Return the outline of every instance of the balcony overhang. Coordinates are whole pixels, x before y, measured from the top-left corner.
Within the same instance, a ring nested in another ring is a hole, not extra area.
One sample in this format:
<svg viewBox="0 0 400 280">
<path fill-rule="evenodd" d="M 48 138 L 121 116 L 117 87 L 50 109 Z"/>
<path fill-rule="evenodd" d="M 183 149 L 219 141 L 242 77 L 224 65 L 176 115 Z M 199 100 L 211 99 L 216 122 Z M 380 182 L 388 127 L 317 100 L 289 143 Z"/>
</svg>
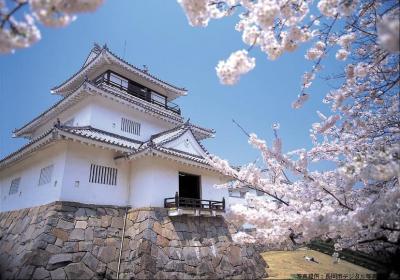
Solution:
<svg viewBox="0 0 400 280">
<path fill-rule="evenodd" d="M 225 200 L 223 197 L 222 201 L 208 200 L 199 199 L 195 198 L 180 197 L 177 192 L 174 197 L 166 198 L 164 200 L 164 206 L 168 211 L 168 216 L 179 216 L 183 215 L 196 216 L 222 216 L 225 212 Z"/>
<path fill-rule="evenodd" d="M 173 209 L 168 209 L 168 216 L 180 216 L 184 215 L 191 216 L 206 216 L 210 217 L 221 216 L 225 213 L 225 211 L 219 210 L 211 210 L 195 209 L 175 208 L 171 208 Z"/>
</svg>

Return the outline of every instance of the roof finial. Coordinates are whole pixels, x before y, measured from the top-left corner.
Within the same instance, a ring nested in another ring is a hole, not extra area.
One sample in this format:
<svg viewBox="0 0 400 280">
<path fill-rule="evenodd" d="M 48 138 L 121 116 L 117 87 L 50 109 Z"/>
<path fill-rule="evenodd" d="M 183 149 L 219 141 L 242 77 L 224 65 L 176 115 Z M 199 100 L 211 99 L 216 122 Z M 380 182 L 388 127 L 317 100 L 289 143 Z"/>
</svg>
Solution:
<svg viewBox="0 0 400 280">
<path fill-rule="evenodd" d="M 183 127 L 190 126 L 190 119 L 189 117 L 183 125 Z"/>
<path fill-rule="evenodd" d="M 106 43 L 103 45 L 103 49 L 108 50 L 108 47 Z"/>
<path fill-rule="evenodd" d="M 96 42 L 94 42 L 94 46 L 93 49 L 97 50 L 101 50 L 101 49 L 100 45 Z"/>
<path fill-rule="evenodd" d="M 61 123 L 59 118 L 57 118 L 55 124 L 54 122 L 54 127 L 58 127 L 57 128 L 61 126 Z"/>
</svg>

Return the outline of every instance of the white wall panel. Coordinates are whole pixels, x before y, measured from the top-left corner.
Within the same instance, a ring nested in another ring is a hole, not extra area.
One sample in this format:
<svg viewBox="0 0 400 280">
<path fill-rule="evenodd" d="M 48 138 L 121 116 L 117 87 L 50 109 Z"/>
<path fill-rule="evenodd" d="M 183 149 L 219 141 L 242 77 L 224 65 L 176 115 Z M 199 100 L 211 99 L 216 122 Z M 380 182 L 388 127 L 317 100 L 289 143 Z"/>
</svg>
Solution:
<svg viewBox="0 0 400 280">
<path fill-rule="evenodd" d="M 61 142 L 52 145 L 45 149 L 35 153 L 25 160 L 18 163 L 4 170 L 0 175 L 0 190 L 1 194 L 0 203 L 0 211 L 5 211 L 30 207 L 46 204 L 55 201 L 59 200 L 61 191 L 62 182 L 64 174 L 64 167 L 66 155 L 66 143 Z M 40 169 L 53 164 L 52 176 L 49 183 L 39 186 Z M 21 177 L 18 193 L 9 195 L 9 188 L 12 180 L 17 177 Z"/>
</svg>

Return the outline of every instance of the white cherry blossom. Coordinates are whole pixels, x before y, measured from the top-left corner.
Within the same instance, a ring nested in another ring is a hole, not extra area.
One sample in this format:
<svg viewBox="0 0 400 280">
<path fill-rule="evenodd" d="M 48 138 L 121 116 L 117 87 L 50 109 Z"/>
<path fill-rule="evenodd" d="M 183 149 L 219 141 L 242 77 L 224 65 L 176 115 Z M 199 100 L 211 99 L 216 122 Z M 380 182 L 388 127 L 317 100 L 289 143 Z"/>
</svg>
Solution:
<svg viewBox="0 0 400 280">
<path fill-rule="evenodd" d="M 248 57 L 248 52 L 245 50 L 240 50 L 232 53 L 230 57 L 225 61 L 220 61 L 216 68 L 217 74 L 219 78 L 221 83 L 228 85 L 232 85 L 236 83 L 239 79 L 241 75 L 245 74 L 250 71 L 255 67 L 255 58 Z"/>
<path fill-rule="evenodd" d="M 90 12 L 96 10 L 104 0 L 19 0 L 12 3 L 11 1 L 7 3 L 0 1 L 0 53 L 8 53 L 13 52 L 17 49 L 22 48 L 27 48 L 41 39 L 41 34 L 37 26 L 37 21 L 47 26 L 54 27 L 66 26 L 76 18 L 76 14 L 84 12 Z M 19 17 L 14 16 L 25 7 L 29 5 L 29 13 Z"/>
</svg>

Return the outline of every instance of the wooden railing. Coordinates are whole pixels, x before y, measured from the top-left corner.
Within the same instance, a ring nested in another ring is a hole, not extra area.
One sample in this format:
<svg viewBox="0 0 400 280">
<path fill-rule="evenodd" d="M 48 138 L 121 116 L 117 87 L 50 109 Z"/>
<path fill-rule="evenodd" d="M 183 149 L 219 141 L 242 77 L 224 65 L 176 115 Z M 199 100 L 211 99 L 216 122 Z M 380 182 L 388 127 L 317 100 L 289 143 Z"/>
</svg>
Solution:
<svg viewBox="0 0 400 280">
<path fill-rule="evenodd" d="M 95 80 L 95 84 L 100 87 L 109 86 L 109 87 L 118 89 L 123 91 L 129 94 L 156 105 L 160 106 L 164 108 L 180 115 L 181 111 L 178 105 L 172 102 L 168 102 L 165 104 L 158 101 L 152 98 L 151 93 L 152 92 L 143 92 L 139 90 L 133 90 L 130 88 L 113 82 L 113 81 L 102 78 Z"/>
<path fill-rule="evenodd" d="M 224 211 L 225 209 L 225 200 L 223 197 L 222 201 L 204 200 L 200 199 L 190 198 L 181 197 L 177 194 L 176 193 L 175 197 L 165 198 L 164 201 L 164 207 L 167 208 L 174 208 L 189 209 L 212 210 Z"/>
</svg>

